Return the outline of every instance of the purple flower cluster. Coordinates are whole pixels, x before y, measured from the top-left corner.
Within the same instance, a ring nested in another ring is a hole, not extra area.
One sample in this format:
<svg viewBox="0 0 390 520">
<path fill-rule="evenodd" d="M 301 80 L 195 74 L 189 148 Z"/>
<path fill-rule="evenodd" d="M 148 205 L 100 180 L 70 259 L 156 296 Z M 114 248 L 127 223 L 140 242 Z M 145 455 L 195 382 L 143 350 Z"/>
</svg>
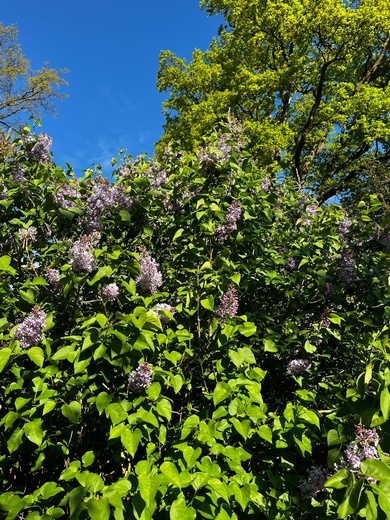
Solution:
<svg viewBox="0 0 390 520">
<path fill-rule="evenodd" d="M 12 182 L 15 184 L 19 184 L 25 181 L 26 179 L 24 175 L 24 171 L 20 164 L 15 162 L 16 163 L 13 163 L 12 173 L 13 177 L 12 178 Z"/>
<path fill-rule="evenodd" d="M 37 234 L 37 230 L 34 226 L 30 226 L 27 228 L 20 228 L 18 232 L 18 238 L 25 243 L 30 242 L 28 241 L 33 242 L 36 240 Z"/>
<path fill-rule="evenodd" d="M 96 266 L 94 255 L 93 242 L 93 237 L 85 235 L 83 235 L 79 240 L 75 241 L 69 251 L 69 253 L 71 256 L 70 264 L 75 272 L 91 272 Z"/>
<path fill-rule="evenodd" d="M 228 318 L 232 318 L 237 314 L 238 310 L 238 300 L 237 289 L 231 284 L 228 289 L 221 298 L 220 304 L 216 310 L 215 313 L 221 323 Z"/>
<path fill-rule="evenodd" d="M 162 184 L 166 184 L 168 181 L 168 176 L 166 171 L 159 168 L 156 162 L 153 162 L 150 166 L 145 172 L 144 174 L 146 178 L 150 179 L 151 187 L 152 191 L 158 191 Z"/>
<path fill-rule="evenodd" d="M 50 150 L 52 145 L 52 138 L 47 135 L 46 133 L 42 132 L 38 137 L 38 139 L 33 147 L 31 151 L 31 156 L 36 160 L 41 163 L 45 163 L 46 164 L 51 162 Z"/>
<path fill-rule="evenodd" d="M 63 183 L 53 197 L 55 203 L 62 209 L 66 210 L 71 207 L 75 206 L 74 199 L 80 199 L 81 196 L 76 187 L 74 187 L 67 183 Z"/>
<path fill-rule="evenodd" d="M 147 388 L 151 385 L 152 377 L 152 368 L 150 364 L 144 361 L 137 369 L 131 372 L 128 381 L 128 392 L 138 393 Z"/>
<path fill-rule="evenodd" d="M 86 216 L 86 228 L 88 232 L 100 231 L 102 227 L 101 217 L 103 213 L 110 215 L 110 210 L 116 205 L 117 205 L 123 208 L 129 208 L 131 203 L 121 184 L 114 186 L 113 187 L 107 179 L 99 177 L 96 180 L 92 193 L 87 201 Z"/>
<path fill-rule="evenodd" d="M 303 359 L 294 359 L 288 363 L 286 371 L 288 375 L 300 375 L 307 370 L 310 369 L 311 365 L 310 361 Z"/>
<path fill-rule="evenodd" d="M 3 183 L 0 183 L 0 200 L 3 200 L 7 198 L 7 195 L 8 191 L 6 187 Z"/>
<path fill-rule="evenodd" d="M 112 284 L 105 284 L 102 288 L 101 292 L 102 296 L 103 299 L 109 301 L 113 301 L 117 298 L 119 294 L 119 290 L 118 286 L 114 283 L 110 283 Z"/>
<path fill-rule="evenodd" d="M 340 281 L 345 288 L 348 288 L 352 286 L 355 279 L 354 272 L 355 266 L 355 262 L 353 258 L 352 253 L 348 250 L 343 250 L 341 258 L 341 265 L 339 271 L 339 277 Z"/>
<path fill-rule="evenodd" d="M 232 232 L 236 230 L 237 226 L 236 222 L 241 218 L 242 214 L 242 209 L 240 201 L 234 200 L 228 208 L 227 213 L 225 217 L 225 224 L 218 227 L 216 231 L 218 235 L 219 242 L 224 242 Z"/>
<path fill-rule="evenodd" d="M 162 311 L 167 311 L 171 313 L 172 315 L 176 312 L 175 308 L 167 304 L 162 303 L 156 305 L 153 310 L 157 315 L 163 324 L 169 321 L 169 318 L 164 315 Z"/>
<path fill-rule="evenodd" d="M 58 281 L 60 274 L 59 270 L 50 268 L 45 268 L 45 278 L 49 284 L 54 285 L 56 285 Z"/>
<path fill-rule="evenodd" d="M 366 429 L 361 423 L 356 426 L 356 439 L 350 443 L 345 450 L 344 455 L 340 457 L 340 462 L 334 466 L 337 471 L 344 468 L 350 473 L 355 473 L 359 478 L 360 474 L 360 466 L 362 461 L 368 459 L 379 459 L 377 448 L 380 439 L 375 430 Z"/>
<path fill-rule="evenodd" d="M 261 186 L 261 189 L 266 193 L 268 193 L 270 189 L 271 185 L 271 184 L 270 180 L 268 176 L 265 176 L 263 179 Z"/>
<path fill-rule="evenodd" d="M 158 269 L 158 265 L 156 261 L 151 257 L 150 253 L 145 250 L 140 253 L 139 258 L 139 262 L 141 271 L 141 275 L 136 278 L 136 283 L 143 289 L 148 291 L 152 294 L 156 293 L 158 287 L 162 285 L 162 276 Z"/>
<path fill-rule="evenodd" d="M 329 298 L 334 294 L 334 290 L 332 284 L 327 282 L 324 287 L 324 294 L 325 298 Z"/>
<path fill-rule="evenodd" d="M 20 346 L 24 349 L 28 348 L 35 344 L 39 343 L 42 339 L 42 332 L 45 327 L 45 322 L 46 316 L 45 312 L 41 310 L 40 306 L 34 306 L 31 311 L 31 312 L 18 327 L 15 333 L 15 338 L 20 341 Z"/>
<path fill-rule="evenodd" d="M 292 257 L 289 257 L 286 262 L 286 269 L 290 271 L 293 271 L 297 269 L 299 264 L 298 265 L 298 261 L 294 258 Z"/>
<path fill-rule="evenodd" d="M 349 233 L 352 221 L 351 220 L 349 217 L 345 217 L 339 224 L 338 229 L 339 232 L 342 237 L 345 238 L 348 233 Z"/>
<path fill-rule="evenodd" d="M 215 146 L 210 145 L 205 148 L 200 149 L 197 156 L 199 163 L 207 165 L 212 164 L 217 164 L 220 160 L 225 161 L 229 160 L 231 158 L 232 154 L 240 151 L 245 147 L 245 143 L 238 140 L 239 135 L 238 134 L 242 132 L 242 129 L 238 130 L 238 126 L 232 133 L 224 133 L 219 136 L 218 144 Z"/>
<path fill-rule="evenodd" d="M 310 216 L 314 216 L 318 208 L 318 206 L 316 205 L 310 205 L 306 207 L 306 213 Z"/>
<path fill-rule="evenodd" d="M 324 485 L 330 476 L 330 473 L 328 469 L 323 468 L 316 466 L 314 466 L 308 470 L 308 475 L 306 479 L 302 480 L 299 486 L 302 496 L 305 500 L 309 500 L 315 496 L 319 493 L 327 491 Z"/>
</svg>

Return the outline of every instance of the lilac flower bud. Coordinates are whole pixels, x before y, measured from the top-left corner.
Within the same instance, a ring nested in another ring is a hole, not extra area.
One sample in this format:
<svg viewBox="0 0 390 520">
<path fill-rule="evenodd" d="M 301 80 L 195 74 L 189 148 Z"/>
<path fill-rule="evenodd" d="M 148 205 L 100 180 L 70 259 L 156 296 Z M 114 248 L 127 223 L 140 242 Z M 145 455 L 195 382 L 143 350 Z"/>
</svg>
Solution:
<svg viewBox="0 0 390 520">
<path fill-rule="evenodd" d="M 330 476 L 329 470 L 320 467 L 314 466 L 308 470 L 308 475 L 306 479 L 301 481 L 299 488 L 301 492 L 302 496 L 305 500 L 309 500 L 316 495 L 321 492 L 325 492 L 328 490 L 323 486 Z"/>
<path fill-rule="evenodd" d="M 137 369 L 131 372 L 128 381 L 128 392 L 138 393 L 147 388 L 151 385 L 152 377 L 152 368 L 150 364 L 144 361 Z"/>
<path fill-rule="evenodd" d="M 12 173 L 13 177 L 12 178 L 12 183 L 15 184 L 19 184 L 25 181 L 26 179 L 24 175 L 24 171 L 20 164 L 19 163 L 15 163 L 13 164 Z"/>
<path fill-rule="evenodd" d="M 228 318 L 232 318 L 237 314 L 238 308 L 238 300 L 237 289 L 231 284 L 228 289 L 221 298 L 220 304 L 216 310 L 215 313 L 219 321 L 222 322 Z"/>
<path fill-rule="evenodd" d="M 337 471 L 344 468 L 347 469 L 348 473 L 354 473 L 359 478 L 361 478 L 360 470 L 361 462 L 367 459 L 379 459 L 379 457 L 377 449 L 380 439 L 375 430 L 366 429 L 361 423 L 356 426 L 356 438 L 346 448 L 343 456 L 340 457 L 339 463 L 335 465 L 336 472 Z"/>
<path fill-rule="evenodd" d="M 39 306 L 34 306 L 30 313 L 18 327 L 15 333 L 15 338 L 20 341 L 20 346 L 24 349 L 28 348 L 35 344 L 39 343 L 42 339 L 42 332 L 45 327 L 45 323 L 46 315 Z"/>
<path fill-rule="evenodd" d="M 75 241 L 69 251 L 69 253 L 71 256 L 70 264 L 75 272 L 81 272 L 83 271 L 90 272 L 96 267 L 96 263 L 94 257 L 92 243 L 92 237 L 84 235 L 77 241 Z"/>
<path fill-rule="evenodd" d="M 303 359 L 295 359 L 291 361 L 290 361 L 287 367 L 287 371 L 286 371 L 288 375 L 300 375 L 305 371 L 309 369 L 310 369 L 311 365 L 310 361 Z"/>
<path fill-rule="evenodd" d="M 39 134 L 38 139 L 31 151 L 31 156 L 39 162 L 42 163 L 50 163 L 51 161 L 50 151 L 52 143 L 52 138 L 47 135 L 48 134 L 44 133 Z"/>
<path fill-rule="evenodd" d="M 114 283 L 110 283 L 112 284 L 107 284 L 102 287 L 102 289 L 101 293 L 104 300 L 113 301 L 116 299 L 119 294 L 119 289 L 117 285 Z"/>
<path fill-rule="evenodd" d="M 158 264 L 151 256 L 147 251 L 142 251 L 139 256 L 139 262 L 141 271 L 141 275 L 136 278 L 136 283 L 143 289 L 148 291 L 152 294 L 156 293 L 158 287 L 162 285 L 162 276 L 158 269 Z"/>
</svg>

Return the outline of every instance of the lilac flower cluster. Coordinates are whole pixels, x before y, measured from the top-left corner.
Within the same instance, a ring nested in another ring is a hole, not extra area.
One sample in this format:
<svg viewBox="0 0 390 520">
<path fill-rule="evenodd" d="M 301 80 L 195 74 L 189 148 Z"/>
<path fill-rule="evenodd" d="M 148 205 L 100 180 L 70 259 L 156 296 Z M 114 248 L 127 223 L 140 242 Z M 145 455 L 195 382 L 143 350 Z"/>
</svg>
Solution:
<svg viewBox="0 0 390 520">
<path fill-rule="evenodd" d="M 352 222 L 350 218 L 349 217 L 345 217 L 339 224 L 338 229 L 339 232 L 342 237 L 345 238 L 348 233 L 349 233 Z"/>
<path fill-rule="evenodd" d="M 75 272 L 90 272 L 96 267 L 96 263 L 94 258 L 93 237 L 85 235 L 83 235 L 79 240 L 75 241 L 69 251 L 69 253 L 71 256 L 70 264 Z"/>
<path fill-rule="evenodd" d="M 45 278 L 49 284 L 54 285 L 56 285 L 58 281 L 60 274 L 59 270 L 51 268 L 45 268 Z"/>
<path fill-rule="evenodd" d="M 15 163 L 13 164 L 12 173 L 13 177 L 12 178 L 12 182 L 15 184 L 19 184 L 25 181 L 26 179 L 24 175 L 24 171 L 20 164 L 19 163 Z"/>
<path fill-rule="evenodd" d="M 131 392 L 138 393 L 147 388 L 151 385 L 152 377 L 152 368 L 150 364 L 144 361 L 137 369 L 131 372 L 128 381 L 128 391 Z"/>
<path fill-rule="evenodd" d="M 3 183 L 0 183 L 0 200 L 3 200 L 7 198 L 7 195 L 8 191 L 6 187 Z"/>
<path fill-rule="evenodd" d="M 114 283 L 110 283 L 112 284 L 105 284 L 102 288 L 101 292 L 102 296 L 103 299 L 109 301 L 113 301 L 117 298 L 119 294 L 119 290 L 118 286 Z"/>
<path fill-rule="evenodd" d="M 153 310 L 157 315 L 163 324 L 169 321 L 169 318 L 164 315 L 162 311 L 167 311 L 171 313 L 172 315 L 176 312 L 175 308 L 167 304 L 162 303 L 156 305 Z"/>
<path fill-rule="evenodd" d="M 100 177 L 96 179 L 96 181 L 92 193 L 87 201 L 86 216 L 86 228 L 89 233 L 96 231 L 100 231 L 102 227 L 101 217 L 104 212 L 109 215 L 112 208 L 117 205 L 123 208 L 129 208 L 131 203 L 126 194 L 122 185 L 112 186 L 107 179 Z"/>
<path fill-rule="evenodd" d="M 242 209 L 240 201 L 234 200 L 228 208 L 227 213 L 224 220 L 226 223 L 218 227 L 216 231 L 218 235 L 219 242 L 224 242 L 232 232 L 236 230 L 237 226 L 236 222 L 241 218 L 242 214 Z"/>
<path fill-rule="evenodd" d="M 355 262 L 353 258 L 352 253 L 348 250 L 343 250 L 341 257 L 341 265 L 339 271 L 339 277 L 340 281 L 345 288 L 348 288 L 352 286 L 355 279 L 354 272 L 355 266 Z"/>
<path fill-rule="evenodd" d="M 314 216 L 318 208 L 318 206 L 316 205 L 310 205 L 306 207 L 306 213 L 310 216 Z"/>
<path fill-rule="evenodd" d="M 263 179 L 261 186 L 261 189 L 266 193 L 268 193 L 271 187 L 271 183 L 269 177 L 267 176 L 266 175 Z"/>
<path fill-rule="evenodd" d="M 332 284 L 327 282 L 324 287 L 324 294 L 325 298 L 330 298 L 334 293 L 333 285 Z"/>
<path fill-rule="evenodd" d="M 25 243 L 30 242 L 28 241 L 33 242 L 36 240 L 37 234 L 37 230 L 34 226 L 30 226 L 27 228 L 20 228 L 18 232 L 18 238 Z"/>
<path fill-rule="evenodd" d="M 162 184 L 166 184 L 168 181 L 168 176 L 166 171 L 159 168 L 156 162 L 153 162 L 150 166 L 144 173 L 145 177 L 149 179 L 151 184 L 151 189 L 154 191 L 158 191 Z"/>
<path fill-rule="evenodd" d="M 62 209 L 67 210 L 71 207 L 75 205 L 74 199 L 80 199 L 81 196 L 76 187 L 74 187 L 67 183 L 63 183 L 53 197 L 55 203 Z"/>
<path fill-rule="evenodd" d="M 46 313 L 38 306 L 34 306 L 31 311 L 31 312 L 18 327 L 15 333 L 15 338 L 20 341 L 20 346 L 24 349 L 28 348 L 35 344 L 39 343 L 42 339 L 42 332 L 45 327 Z"/>
<path fill-rule="evenodd" d="M 223 295 L 219 305 L 215 312 L 216 315 L 219 321 L 222 322 L 228 318 L 232 318 L 237 314 L 238 310 L 238 300 L 237 289 L 232 285 L 230 285 L 227 291 Z"/>
<path fill-rule="evenodd" d="M 158 287 L 162 285 L 162 276 L 158 269 L 158 265 L 156 261 L 151 257 L 150 253 L 143 249 L 139 256 L 139 262 L 141 271 L 141 275 L 136 278 L 136 283 L 143 289 L 148 291 L 152 294 L 156 293 Z"/>
<path fill-rule="evenodd" d="M 337 471 L 344 468 L 350 473 L 353 473 L 360 477 L 360 466 L 362 461 L 368 459 L 379 459 L 377 448 L 380 441 L 379 437 L 375 430 L 366 429 L 361 423 L 356 426 L 356 439 L 350 443 L 345 450 L 344 455 L 340 457 L 340 462 L 334 466 Z"/>
<path fill-rule="evenodd" d="M 45 163 L 46 164 L 51 162 L 50 150 L 52 145 L 52 138 L 47 135 L 46 133 L 42 132 L 38 137 L 38 139 L 31 151 L 31 156 L 36 160 L 41 163 Z"/>
<path fill-rule="evenodd" d="M 328 469 L 323 468 L 316 466 L 314 466 L 308 470 L 308 475 L 306 479 L 302 480 L 299 486 L 302 496 L 305 500 L 309 500 L 314 497 L 319 493 L 327 491 L 324 485 L 330 476 L 330 473 Z"/>
<path fill-rule="evenodd" d="M 297 269 L 299 264 L 298 265 L 298 261 L 294 258 L 292 257 L 289 257 L 286 262 L 286 269 L 290 271 L 293 271 Z"/>
<path fill-rule="evenodd" d="M 305 359 L 294 359 L 288 363 L 286 371 L 288 375 L 300 375 L 307 370 L 310 369 L 311 365 L 310 361 L 309 361 Z"/>
<path fill-rule="evenodd" d="M 245 146 L 244 142 L 239 141 L 238 134 L 243 131 L 238 129 L 231 133 L 224 133 L 219 136 L 218 144 L 215 146 L 209 146 L 200 149 L 197 156 L 199 163 L 206 165 L 213 164 L 217 164 L 220 160 L 225 161 L 229 160 L 233 154 L 242 150 Z M 238 135 L 232 135 L 233 133 Z"/>
</svg>

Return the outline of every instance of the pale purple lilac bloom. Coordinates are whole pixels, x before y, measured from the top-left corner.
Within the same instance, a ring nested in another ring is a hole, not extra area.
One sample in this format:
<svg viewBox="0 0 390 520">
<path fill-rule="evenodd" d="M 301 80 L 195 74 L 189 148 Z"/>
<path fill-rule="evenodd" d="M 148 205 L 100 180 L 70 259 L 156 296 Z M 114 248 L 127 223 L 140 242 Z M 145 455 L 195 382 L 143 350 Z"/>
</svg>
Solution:
<svg viewBox="0 0 390 520">
<path fill-rule="evenodd" d="M 237 228 L 236 222 L 241 218 L 242 214 L 242 209 L 240 201 L 234 200 L 228 208 L 227 213 L 224 220 L 226 224 L 219 226 L 216 230 L 218 237 L 219 242 L 224 242 L 232 232 L 236 230 Z"/>
<path fill-rule="evenodd" d="M 160 303 L 155 306 L 153 310 L 157 315 L 163 324 L 169 321 L 169 318 L 164 315 L 162 311 L 167 311 L 171 313 L 173 315 L 176 311 L 176 309 L 168 304 Z"/>
<path fill-rule="evenodd" d="M 345 238 L 345 236 L 349 233 L 352 222 L 350 218 L 348 217 L 346 217 L 339 223 L 338 230 L 341 236 Z"/>
<path fill-rule="evenodd" d="M 310 361 L 305 359 L 294 359 L 288 363 L 286 371 L 288 375 L 300 375 L 307 370 L 310 369 L 311 365 Z"/>
<path fill-rule="evenodd" d="M 348 473 L 353 473 L 360 477 L 360 468 L 362 460 L 371 459 L 379 460 L 377 448 L 380 440 L 379 436 L 375 430 L 366 429 L 361 423 L 356 426 L 356 436 L 355 440 L 348 444 L 345 450 L 344 455 L 340 457 L 339 463 L 335 465 L 336 472 L 342 469 L 347 469 Z"/>
<path fill-rule="evenodd" d="M 271 184 L 270 180 L 268 176 L 265 176 L 263 179 L 261 186 L 261 189 L 266 193 L 268 193 L 270 189 L 271 185 Z"/>
<path fill-rule="evenodd" d="M 49 284 L 54 285 L 56 285 L 58 281 L 60 274 L 59 270 L 51 268 L 46 268 L 45 271 L 45 278 Z"/>
<path fill-rule="evenodd" d="M 330 473 L 328 469 L 316 466 L 312 466 L 308 471 L 308 475 L 306 479 L 302 480 L 299 486 L 302 496 L 305 500 L 309 500 L 314 497 L 319 493 L 328 491 L 324 486 L 324 485 L 330 476 Z"/>
<path fill-rule="evenodd" d="M 152 368 L 150 364 L 144 361 L 138 368 L 130 373 L 128 380 L 128 392 L 138 393 L 147 388 L 151 385 L 152 377 Z"/>
<path fill-rule="evenodd" d="M 223 295 L 219 305 L 215 312 L 216 316 L 217 316 L 219 321 L 223 322 L 228 318 L 232 318 L 237 314 L 238 308 L 238 300 L 237 289 L 232 285 L 230 285 L 227 291 Z"/>
<path fill-rule="evenodd" d="M 96 266 L 96 262 L 94 256 L 93 239 L 91 236 L 83 235 L 79 240 L 75 241 L 69 251 L 69 253 L 71 256 L 70 264 L 75 272 L 91 272 Z"/>
<path fill-rule="evenodd" d="M 60 187 L 53 197 L 55 203 L 63 210 L 67 210 L 75 205 L 74 199 L 80 199 L 80 194 L 76 188 L 67 183 L 62 183 Z"/>
<path fill-rule="evenodd" d="M 28 348 L 35 344 L 39 343 L 42 339 L 42 332 L 45 327 L 46 313 L 38 306 L 34 306 L 31 311 L 31 312 L 18 327 L 15 333 L 15 338 L 20 341 L 20 346 L 24 349 Z"/>
<path fill-rule="evenodd" d="M 296 270 L 298 267 L 298 262 L 295 258 L 291 257 L 289 257 L 286 262 L 286 269 L 290 271 Z"/>
<path fill-rule="evenodd" d="M 116 205 L 126 209 L 130 207 L 131 203 L 122 185 L 120 184 L 112 186 L 107 179 L 99 177 L 97 178 L 90 196 L 87 201 L 86 216 L 86 228 L 88 232 L 99 231 L 102 229 L 101 217 L 104 212 L 107 216 L 111 215 L 110 210 Z"/>
<path fill-rule="evenodd" d="M 306 213 L 310 216 L 314 216 L 318 208 L 318 206 L 314 205 L 310 205 L 306 207 Z"/>
<path fill-rule="evenodd" d="M 24 242 L 28 242 L 29 241 L 34 242 L 36 239 L 37 235 L 37 231 L 36 227 L 32 226 L 27 227 L 29 228 L 20 228 L 18 232 L 18 238 Z"/>
<path fill-rule="evenodd" d="M 162 285 L 162 276 L 158 269 L 158 265 L 156 261 L 151 257 L 150 253 L 144 250 L 140 253 L 139 258 L 139 262 L 141 271 L 141 275 L 136 278 L 136 283 L 143 289 L 148 291 L 152 294 L 156 293 L 158 287 Z"/>
<path fill-rule="evenodd" d="M 52 138 L 47 135 L 46 133 L 42 132 L 39 136 L 31 151 L 31 156 L 38 161 L 45 164 L 50 163 L 51 161 L 50 151 L 52 143 Z"/>
<path fill-rule="evenodd" d="M 114 283 L 110 283 L 112 284 L 105 284 L 102 288 L 101 292 L 104 300 L 113 301 L 117 298 L 119 294 L 119 290 L 118 286 Z"/>
</svg>

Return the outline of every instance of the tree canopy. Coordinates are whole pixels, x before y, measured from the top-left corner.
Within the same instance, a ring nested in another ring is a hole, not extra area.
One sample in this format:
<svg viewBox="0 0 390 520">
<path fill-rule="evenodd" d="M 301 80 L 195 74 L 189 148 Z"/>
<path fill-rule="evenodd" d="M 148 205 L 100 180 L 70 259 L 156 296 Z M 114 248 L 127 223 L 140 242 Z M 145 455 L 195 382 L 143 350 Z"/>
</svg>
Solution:
<svg viewBox="0 0 390 520">
<path fill-rule="evenodd" d="M 0 22 L 0 124 L 3 129 L 19 126 L 28 116 L 39 117 L 42 111 L 54 112 L 54 99 L 63 98 L 64 94 L 58 92 L 57 88 L 67 83 L 60 75 L 66 73 L 65 69 L 56 70 L 44 65 L 40 70 L 32 71 L 29 60 L 25 58 L 17 39 L 18 33 L 15 25 L 6 26 Z"/>
<path fill-rule="evenodd" d="M 253 156 L 270 175 L 291 176 L 299 186 L 312 188 L 321 203 L 350 187 L 352 181 L 374 165 L 388 166 L 389 159 L 390 113 L 389 79 L 390 5 L 388 0 L 364 0 L 358 1 L 318 0 L 202 0 L 201 5 L 210 15 L 221 14 L 226 21 L 206 52 L 195 50 L 189 63 L 168 51 L 161 52 L 157 88 L 170 94 L 164 103 L 166 118 L 165 132 L 159 144 L 160 148 L 172 141 L 187 149 L 194 150 L 229 113 L 242 122 Z"/>
</svg>

